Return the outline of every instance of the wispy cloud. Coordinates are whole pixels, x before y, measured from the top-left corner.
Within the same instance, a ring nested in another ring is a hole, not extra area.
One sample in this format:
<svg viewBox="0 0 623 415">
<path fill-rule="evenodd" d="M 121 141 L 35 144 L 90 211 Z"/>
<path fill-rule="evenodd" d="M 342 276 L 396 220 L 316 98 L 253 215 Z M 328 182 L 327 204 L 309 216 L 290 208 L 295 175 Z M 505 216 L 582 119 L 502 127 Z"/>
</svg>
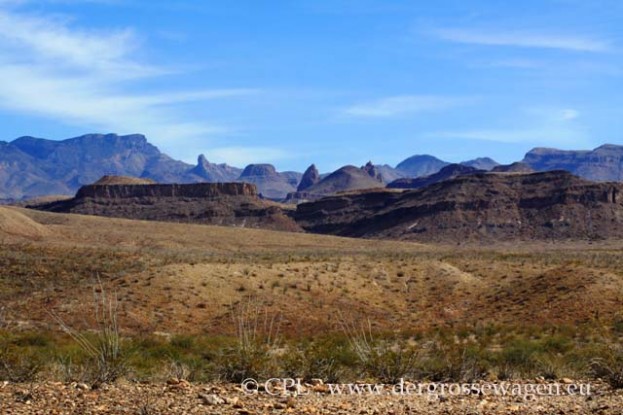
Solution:
<svg viewBox="0 0 623 415">
<path fill-rule="evenodd" d="M 348 117 L 363 118 L 388 118 L 424 112 L 443 110 L 467 104 L 471 101 L 470 99 L 429 95 L 405 95 L 399 96 L 387 97 L 373 101 L 356 104 L 342 110 L 341 114 Z"/>
<path fill-rule="evenodd" d="M 508 59 L 495 60 L 484 63 L 481 63 L 475 66 L 495 67 L 502 68 L 525 69 L 538 69 L 547 66 L 547 63 L 540 61 L 527 59 L 513 58 Z"/>
<path fill-rule="evenodd" d="M 531 126 L 526 128 L 512 123 L 505 127 L 432 132 L 426 135 L 429 139 L 460 139 L 495 142 L 500 143 L 525 143 L 538 144 L 547 143 L 564 146 L 589 144 L 589 135 L 583 126 L 576 121 L 581 115 L 578 110 L 570 108 L 559 109 L 555 108 L 533 107 L 518 112 L 517 117 L 522 119 L 522 124 Z"/>
<path fill-rule="evenodd" d="M 570 129 L 543 128 L 525 129 L 520 129 L 511 128 L 507 129 L 480 129 L 460 131 L 445 131 L 429 134 L 428 137 L 432 139 L 462 139 L 482 141 L 487 141 L 499 143 L 527 143 L 536 144 L 549 143 L 552 145 L 567 145 L 578 144 L 587 142 L 588 137 L 584 132 Z"/>
<path fill-rule="evenodd" d="M 4 3 L 0 0 L 0 99 L 0 106 L 6 110 L 44 117 L 83 128 L 123 133 L 143 132 L 159 144 L 170 144 L 203 138 L 208 135 L 225 133 L 231 128 L 210 122 L 189 120 L 177 105 L 188 102 L 241 97 L 258 93 L 256 89 L 236 89 L 185 91 L 170 91 L 148 94 L 127 91 L 140 91 L 142 82 L 172 72 L 167 68 L 141 62 L 133 56 L 140 55 L 141 39 L 130 29 L 99 31 L 83 30 L 55 17 L 27 14 L 13 7 L 3 7 Z"/>
<path fill-rule="evenodd" d="M 465 29 L 450 28 L 436 29 L 431 33 L 435 36 L 443 40 L 460 43 L 490 46 L 503 46 L 527 48 L 555 49 L 579 52 L 607 52 L 611 50 L 612 46 L 608 41 L 585 36 L 542 33 L 535 33 L 520 31 L 485 31 Z"/>
</svg>

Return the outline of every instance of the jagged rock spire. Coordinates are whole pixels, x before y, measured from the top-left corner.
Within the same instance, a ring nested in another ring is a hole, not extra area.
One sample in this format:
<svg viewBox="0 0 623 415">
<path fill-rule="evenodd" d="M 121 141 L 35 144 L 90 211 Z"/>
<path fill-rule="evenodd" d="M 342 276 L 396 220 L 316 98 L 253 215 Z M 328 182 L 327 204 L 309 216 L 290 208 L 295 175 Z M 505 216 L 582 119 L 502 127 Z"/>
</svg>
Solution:
<svg viewBox="0 0 623 415">
<path fill-rule="evenodd" d="M 320 181 L 320 175 L 318 170 L 314 164 L 313 164 L 307 168 L 307 169 L 304 173 L 298 186 L 297 191 L 303 191 L 312 186 Z"/>
</svg>

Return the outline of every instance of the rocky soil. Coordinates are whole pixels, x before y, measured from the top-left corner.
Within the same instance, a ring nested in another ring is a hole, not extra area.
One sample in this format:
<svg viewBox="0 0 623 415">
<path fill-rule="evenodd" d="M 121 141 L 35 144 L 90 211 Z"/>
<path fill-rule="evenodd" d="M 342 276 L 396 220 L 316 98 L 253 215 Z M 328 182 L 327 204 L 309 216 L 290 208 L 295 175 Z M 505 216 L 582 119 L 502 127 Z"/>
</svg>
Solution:
<svg viewBox="0 0 623 415">
<path fill-rule="evenodd" d="M 145 384 L 123 383 L 112 385 L 104 385 L 94 390 L 84 384 L 42 383 L 28 385 L 0 383 L 0 413 L 7 415 L 30 414 L 52 415 L 71 414 L 135 414 L 140 415 L 171 414 L 231 414 L 235 415 L 258 414 L 481 414 L 620 414 L 623 406 L 623 394 L 608 389 L 605 385 L 593 384 L 593 394 L 589 397 L 551 397 L 526 400 L 522 398 L 465 396 L 450 397 L 406 396 L 337 396 L 327 393 L 324 385 L 310 386 L 310 395 L 301 396 L 272 396 L 262 393 L 247 396 L 238 385 L 196 385 L 182 381 L 173 380 L 162 384 Z"/>
</svg>

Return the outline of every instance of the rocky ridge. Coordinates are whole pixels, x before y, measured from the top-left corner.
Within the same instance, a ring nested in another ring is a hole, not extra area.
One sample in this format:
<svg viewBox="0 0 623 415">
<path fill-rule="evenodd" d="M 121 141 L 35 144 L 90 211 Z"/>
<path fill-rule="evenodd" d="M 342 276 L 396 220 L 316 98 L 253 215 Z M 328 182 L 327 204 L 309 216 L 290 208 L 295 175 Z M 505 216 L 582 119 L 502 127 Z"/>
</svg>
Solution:
<svg viewBox="0 0 623 415">
<path fill-rule="evenodd" d="M 298 205 L 295 217 L 300 227 L 311 232 L 344 236 L 401 239 L 405 240 L 453 242 L 467 241 L 577 239 L 623 237 L 623 183 L 595 183 L 584 180 L 563 171 L 529 174 L 514 174 L 478 173 L 460 176 L 418 189 L 399 192 L 392 192 L 384 189 L 334 196 Z"/>
<path fill-rule="evenodd" d="M 72 199 L 34 205 L 28 207 L 51 212 L 84 214 L 132 219 L 212 224 L 217 225 L 247 227 L 291 231 L 301 230 L 288 215 L 285 209 L 280 205 L 260 198 L 255 185 L 244 183 L 197 183 L 195 184 L 163 184 L 95 185 L 83 186 Z"/>
<path fill-rule="evenodd" d="M 484 171 L 461 164 L 451 164 L 441 169 L 439 172 L 426 176 L 415 178 L 404 178 L 396 180 L 389 184 L 388 184 L 387 188 L 394 189 L 415 189 L 424 187 L 462 175 L 470 174 Z"/>
</svg>

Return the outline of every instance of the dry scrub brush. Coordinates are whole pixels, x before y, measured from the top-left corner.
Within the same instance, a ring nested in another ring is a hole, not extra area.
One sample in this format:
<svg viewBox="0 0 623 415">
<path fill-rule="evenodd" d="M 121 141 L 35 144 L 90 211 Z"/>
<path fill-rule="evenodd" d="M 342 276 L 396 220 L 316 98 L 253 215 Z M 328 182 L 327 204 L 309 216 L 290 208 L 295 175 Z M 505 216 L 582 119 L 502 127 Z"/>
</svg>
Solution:
<svg viewBox="0 0 623 415">
<path fill-rule="evenodd" d="M 118 320 L 118 300 L 115 293 L 109 294 L 105 289 L 98 275 L 97 283 L 93 290 L 93 298 L 95 327 L 92 335 L 82 333 L 69 325 L 57 314 L 52 311 L 51 316 L 59 323 L 62 330 L 70 336 L 88 356 L 93 364 L 91 381 L 95 384 L 112 382 L 126 374 L 127 370 L 125 357 L 122 352 L 120 330 Z"/>
</svg>

